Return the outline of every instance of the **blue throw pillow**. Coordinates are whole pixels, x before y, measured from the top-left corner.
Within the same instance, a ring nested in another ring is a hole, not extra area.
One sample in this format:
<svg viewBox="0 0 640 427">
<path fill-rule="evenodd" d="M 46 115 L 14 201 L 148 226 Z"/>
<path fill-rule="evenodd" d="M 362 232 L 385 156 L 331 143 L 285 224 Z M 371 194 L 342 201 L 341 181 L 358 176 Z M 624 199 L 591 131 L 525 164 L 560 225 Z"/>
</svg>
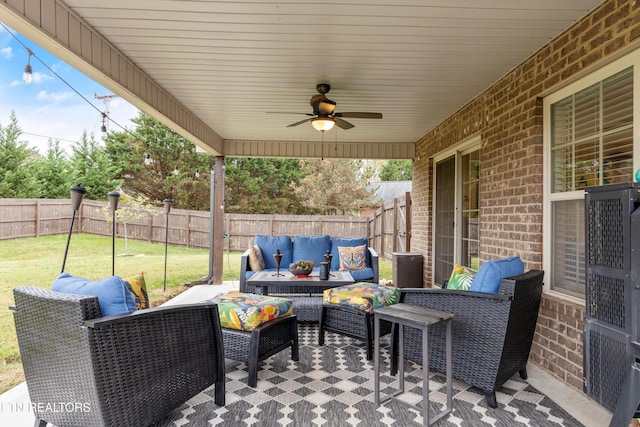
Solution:
<svg viewBox="0 0 640 427">
<path fill-rule="evenodd" d="M 368 249 L 368 239 L 364 237 L 360 238 L 347 238 L 333 237 L 331 244 L 331 252 L 333 256 L 331 264 L 331 270 L 340 270 L 340 260 L 339 251 L 338 247 L 355 247 L 365 245 L 366 263 L 366 267 L 371 267 L 370 259 Z"/>
<path fill-rule="evenodd" d="M 254 244 L 258 245 L 262 253 L 266 269 L 275 269 L 276 267 L 275 260 L 273 256 L 278 248 L 283 256 L 281 261 L 280 268 L 287 271 L 289 266 L 293 261 L 293 246 L 290 236 L 276 236 L 256 235 L 254 238 Z"/>
<path fill-rule="evenodd" d="M 497 294 L 502 279 L 519 275 L 524 273 L 524 265 L 519 256 L 505 258 L 505 259 L 489 261 L 482 264 L 475 276 L 469 288 L 469 291 Z"/>
<path fill-rule="evenodd" d="M 127 283 L 118 276 L 112 276 L 101 280 L 91 281 L 85 278 L 75 277 L 65 272 L 60 274 L 53 284 L 52 289 L 54 291 L 71 294 L 97 296 L 102 316 L 131 313 L 137 309 L 133 292 Z"/>
<path fill-rule="evenodd" d="M 293 262 L 300 260 L 310 260 L 314 262 L 317 267 L 319 267 L 321 262 L 325 262 L 324 255 L 326 252 L 331 250 L 331 239 L 329 235 L 322 235 L 318 236 L 295 236 L 293 246 Z"/>
</svg>

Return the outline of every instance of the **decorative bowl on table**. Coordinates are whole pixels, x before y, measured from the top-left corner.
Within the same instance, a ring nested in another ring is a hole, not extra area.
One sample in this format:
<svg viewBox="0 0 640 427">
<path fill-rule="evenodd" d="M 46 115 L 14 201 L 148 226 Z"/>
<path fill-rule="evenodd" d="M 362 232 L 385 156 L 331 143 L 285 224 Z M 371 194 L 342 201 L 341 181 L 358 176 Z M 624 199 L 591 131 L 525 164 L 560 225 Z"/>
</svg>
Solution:
<svg viewBox="0 0 640 427">
<path fill-rule="evenodd" d="M 314 261 L 304 260 L 299 260 L 289 265 L 289 269 L 292 274 L 296 276 L 306 276 L 310 275 L 315 265 Z"/>
</svg>

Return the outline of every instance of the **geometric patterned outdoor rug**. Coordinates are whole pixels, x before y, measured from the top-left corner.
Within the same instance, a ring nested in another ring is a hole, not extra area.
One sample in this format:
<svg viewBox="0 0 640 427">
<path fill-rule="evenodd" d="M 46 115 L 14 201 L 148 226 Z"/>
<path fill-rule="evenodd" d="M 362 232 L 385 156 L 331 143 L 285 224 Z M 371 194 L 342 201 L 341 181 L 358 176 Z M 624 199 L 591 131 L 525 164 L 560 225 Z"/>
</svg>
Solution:
<svg viewBox="0 0 640 427">
<path fill-rule="evenodd" d="M 364 427 L 387 426 L 422 426 L 421 413 L 394 401 L 389 401 L 377 408 L 374 403 L 373 363 L 367 360 L 363 343 L 338 334 L 326 333 L 324 347 L 317 346 L 317 324 L 312 325 L 301 323 L 299 327 L 300 361 L 295 362 L 290 359 L 290 350 L 285 350 L 262 362 L 258 375 L 258 384 L 256 389 L 246 386 L 248 372 L 245 363 L 226 360 L 226 406 L 220 407 L 213 402 L 213 388 L 203 391 L 159 422 L 157 427 L 182 426 L 290 426 L 294 427 L 321 426 L 360 426 Z M 453 379 L 453 412 L 437 423 L 437 427 L 460 426 L 541 426 L 557 426 L 578 427 L 582 425 L 542 393 L 525 382 L 517 374 L 497 392 L 498 408 L 488 408 L 482 391 Z M 422 376 L 421 366 L 407 362 L 405 366 L 405 388 L 414 398 L 411 403 L 421 402 Z M 433 372 L 430 376 L 431 413 L 438 412 L 446 399 L 445 375 Z M 385 392 L 385 385 L 398 379 L 389 375 L 389 337 L 381 339 L 381 392 Z"/>
</svg>

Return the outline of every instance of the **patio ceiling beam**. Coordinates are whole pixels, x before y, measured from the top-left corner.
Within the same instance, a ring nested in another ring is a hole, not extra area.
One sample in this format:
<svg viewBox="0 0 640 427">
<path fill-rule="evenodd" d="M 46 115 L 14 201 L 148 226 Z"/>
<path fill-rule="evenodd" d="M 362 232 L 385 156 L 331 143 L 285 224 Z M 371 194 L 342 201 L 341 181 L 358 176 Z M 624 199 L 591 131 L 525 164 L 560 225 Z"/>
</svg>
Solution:
<svg viewBox="0 0 640 427">
<path fill-rule="evenodd" d="M 216 156 L 223 154 L 223 139 L 183 105 L 161 87 L 129 58 L 102 37 L 100 33 L 71 10 L 60 0 L 0 0 L 0 19 L 11 27 L 97 82 L 115 93 L 146 113 L 193 142 L 208 153 Z"/>
<path fill-rule="evenodd" d="M 346 142 L 336 141 L 331 133 L 325 134 L 323 142 L 322 136 L 319 132 L 317 142 L 299 141 L 275 141 L 241 140 L 224 140 L 223 150 L 226 156 L 233 157 L 264 157 L 287 158 L 315 158 L 344 159 L 371 159 L 396 160 L 415 159 L 415 142 Z"/>
</svg>

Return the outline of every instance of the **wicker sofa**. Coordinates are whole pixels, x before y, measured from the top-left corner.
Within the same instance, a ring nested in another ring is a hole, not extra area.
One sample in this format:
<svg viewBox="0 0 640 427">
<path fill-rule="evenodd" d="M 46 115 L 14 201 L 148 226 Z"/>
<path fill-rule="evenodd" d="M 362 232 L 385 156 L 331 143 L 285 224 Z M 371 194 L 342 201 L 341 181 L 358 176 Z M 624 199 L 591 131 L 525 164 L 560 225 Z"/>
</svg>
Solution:
<svg viewBox="0 0 640 427">
<path fill-rule="evenodd" d="M 328 250 L 332 255 L 331 270 L 336 271 L 340 268 L 339 246 L 357 246 L 364 245 L 366 249 L 366 268 L 351 271 L 354 280 L 377 283 L 379 278 L 378 255 L 374 249 L 368 246 L 368 239 L 364 237 L 360 238 L 348 238 L 332 237 L 328 235 L 308 236 L 273 236 L 255 235 L 253 244 L 259 247 L 264 258 L 265 269 L 263 271 L 276 271 L 276 265 L 273 256 L 277 248 L 283 255 L 280 268 L 284 272 L 288 271 L 289 264 L 299 260 L 311 260 L 316 264 L 315 271 L 319 268 L 321 262 L 325 261 L 324 256 Z M 241 292 L 249 292 L 253 290 L 247 287 L 247 280 L 256 272 L 251 268 L 250 255 L 251 249 L 247 249 L 241 256 L 240 288 Z"/>
<path fill-rule="evenodd" d="M 526 380 L 526 367 L 536 325 L 542 290 L 544 271 L 531 270 L 521 275 L 501 280 L 498 293 L 494 294 L 446 289 L 400 289 L 400 302 L 455 313 L 452 325 L 453 343 L 453 377 L 481 389 L 485 394 L 487 404 L 493 408 L 497 407 L 496 390 L 517 372 Z M 444 328 L 436 326 L 430 330 L 430 369 L 445 373 L 445 344 Z M 422 333 L 414 328 L 406 327 L 404 338 L 404 358 L 422 364 Z M 398 362 L 397 330 L 392 339 L 393 346 L 391 368 L 393 373 L 397 372 Z"/>
<path fill-rule="evenodd" d="M 377 252 L 367 244 L 367 238 L 347 238 L 331 237 L 327 235 L 311 236 L 271 236 L 255 235 L 254 244 L 260 248 L 266 268 L 261 271 L 277 271 L 273 256 L 277 248 L 283 255 L 281 266 L 281 271 L 288 274 L 288 267 L 290 263 L 302 259 L 314 261 L 317 266 L 314 270 L 316 275 L 321 262 L 325 261 L 324 256 L 328 251 L 332 254 L 331 271 L 337 271 L 340 266 L 338 247 L 345 246 L 355 247 L 364 245 L 366 249 L 366 268 L 349 271 L 356 282 L 369 282 L 378 283 L 379 277 L 379 261 Z M 282 286 L 270 286 L 269 294 L 293 298 L 294 304 L 294 312 L 299 322 L 319 322 L 322 310 L 322 295 L 305 292 L 304 287 Z M 241 259 L 240 286 L 240 292 L 255 293 L 255 287 L 247 280 L 256 272 L 251 269 L 250 255 L 251 248 L 242 254 Z"/>
<path fill-rule="evenodd" d="M 39 403 L 33 407 L 37 425 L 45 426 L 48 422 L 55 425 L 98 426 L 146 426 L 154 423 L 201 391 L 215 383 L 215 404 L 225 405 L 225 364 L 217 304 L 202 304 L 146 309 L 127 314 L 102 317 L 97 297 L 56 292 L 33 287 L 14 288 L 14 317 L 19 347 L 28 389 L 31 401 Z M 55 410 L 60 404 L 73 405 L 73 410 Z"/>
</svg>

